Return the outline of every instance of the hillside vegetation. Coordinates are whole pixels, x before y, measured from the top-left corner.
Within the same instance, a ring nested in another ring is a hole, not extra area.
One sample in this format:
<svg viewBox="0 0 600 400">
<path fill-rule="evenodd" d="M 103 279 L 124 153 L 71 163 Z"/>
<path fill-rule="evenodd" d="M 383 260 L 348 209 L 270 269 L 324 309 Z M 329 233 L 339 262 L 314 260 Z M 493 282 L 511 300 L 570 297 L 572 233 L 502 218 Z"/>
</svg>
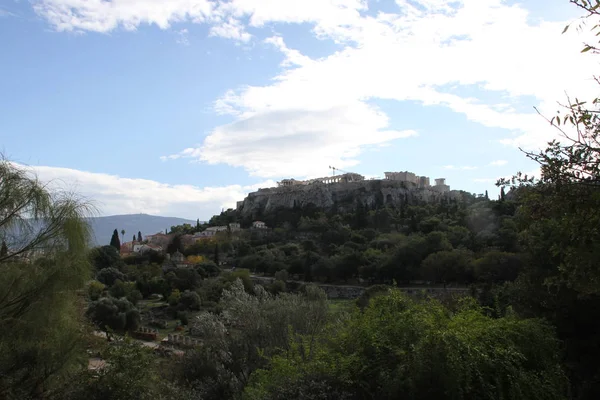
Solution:
<svg viewBox="0 0 600 400">
<path fill-rule="evenodd" d="M 356 202 L 351 212 L 310 206 L 275 209 L 264 215 L 242 216 L 232 209 L 214 217 L 205 225 L 172 225 L 165 253 L 154 251 L 121 256 L 117 230 L 114 244 L 90 248 L 90 218 L 95 210 L 72 194 L 51 190 L 28 172 L 3 159 L 0 166 L 0 398 L 89 400 L 102 399 L 287 399 L 471 399 L 510 400 L 565 399 L 590 400 L 600 398 L 600 230 L 599 99 L 592 103 L 572 102 L 550 122 L 567 136 L 562 143 L 552 141 L 544 152 L 525 154 L 540 164 L 542 176 L 538 181 L 520 174 L 497 183 L 508 192 L 497 200 L 468 196 L 456 201 L 404 202 L 392 207 Z M 344 305 L 330 301 L 318 283 L 362 285 L 365 289 L 361 297 Z M 407 295 L 404 286 L 435 287 L 448 296 Z M 209 226 L 229 226 L 215 235 L 198 239 L 188 235 Z M 598 6 L 573 0 L 586 10 L 597 31 Z M 273 276 L 272 282 L 263 286 L 255 283 L 256 275 Z M 249 228 L 254 218 L 266 221 L 268 228 Z M 468 288 L 467 293 L 450 296 L 450 287 Z M 599 51 L 590 43 L 582 51 Z"/>
</svg>

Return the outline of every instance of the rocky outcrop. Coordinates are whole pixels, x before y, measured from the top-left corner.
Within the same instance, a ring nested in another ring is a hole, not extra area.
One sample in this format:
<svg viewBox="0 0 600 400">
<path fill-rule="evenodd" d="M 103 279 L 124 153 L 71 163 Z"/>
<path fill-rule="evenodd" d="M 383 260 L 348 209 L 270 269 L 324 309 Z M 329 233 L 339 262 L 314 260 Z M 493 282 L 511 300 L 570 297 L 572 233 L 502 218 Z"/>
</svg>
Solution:
<svg viewBox="0 0 600 400">
<path fill-rule="evenodd" d="M 262 189 L 249 194 L 237 207 L 242 216 L 253 216 L 279 209 L 298 207 L 304 207 L 312 205 L 327 211 L 336 208 L 341 212 L 354 210 L 359 202 L 369 207 L 379 206 L 391 204 L 397 206 L 404 203 L 413 204 L 417 202 L 432 202 L 452 198 L 460 198 L 463 192 L 457 191 L 443 192 L 437 191 L 434 187 L 428 188 L 418 188 L 411 183 L 387 180 L 364 180 L 366 181 L 326 184 L 322 183 Z"/>
</svg>

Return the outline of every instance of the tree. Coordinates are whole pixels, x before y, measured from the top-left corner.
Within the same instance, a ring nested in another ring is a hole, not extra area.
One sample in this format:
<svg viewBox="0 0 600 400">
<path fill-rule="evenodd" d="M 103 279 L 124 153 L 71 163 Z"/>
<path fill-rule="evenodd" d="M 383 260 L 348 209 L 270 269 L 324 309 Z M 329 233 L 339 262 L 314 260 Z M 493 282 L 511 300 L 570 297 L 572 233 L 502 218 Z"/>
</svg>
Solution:
<svg viewBox="0 0 600 400">
<path fill-rule="evenodd" d="M 7 247 L 12 251 L 0 254 L 2 269 L 0 276 L 0 324 L 2 331 L 0 338 L 0 398 L 16 398 L 45 397 L 62 383 L 68 374 L 85 355 L 78 307 L 81 301 L 77 293 L 83 289 L 90 276 L 90 266 L 87 247 L 90 240 L 90 229 L 85 219 L 94 214 L 93 207 L 72 193 L 54 189 L 39 181 L 32 171 L 4 159 L 0 159 L 0 225 Z"/>
<path fill-rule="evenodd" d="M 119 332 L 130 331 L 135 329 L 139 326 L 140 320 L 140 316 L 139 311 L 135 308 L 131 302 L 124 298 L 119 299 L 111 298 L 102 298 L 91 303 L 86 313 L 89 319 L 101 329 L 107 333 L 111 330 Z"/>
<path fill-rule="evenodd" d="M 194 310 L 199 310 L 201 305 L 201 299 L 197 292 L 187 290 L 180 295 L 179 303 L 183 305 L 185 309 Z"/>
<path fill-rule="evenodd" d="M 554 117 L 547 119 L 563 138 L 549 142 L 547 149 L 537 152 L 524 152 L 526 156 L 539 164 L 542 176 L 537 180 L 519 173 L 509 179 L 499 180 L 497 184 L 503 187 L 510 187 L 511 198 L 518 202 L 519 209 L 517 221 L 525 263 L 517 280 L 509 286 L 510 304 L 522 315 L 546 318 L 555 325 L 559 338 L 564 344 L 565 363 L 573 388 L 573 399 L 594 399 L 600 397 L 600 370 L 597 361 L 600 357 L 600 271 L 596 265 L 600 252 L 600 233 L 597 228 L 600 223 L 600 97 L 582 100 L 568 96 Z M 584 10 L 597 37 L 600 15 L 597 1 L 571 0 L 571 2 Z M 584 43 L 583 53 L 598 54 L 598 44 Z"/>
<path fill-rule="evenodd" d="M 196 232 L 200 232 L 201 231 L 201 227 L 199 219 L 198 218 L 196 222 L 196 226 L 195 228 Z"/>
<path fill-rule="evenodd" d="M 134 235 L 133 234 L 132 242 L 135 242 L 136 240 L 136 236 Z"/>
<path fill-rule="evenodd" d="M 122 239 L 123 244 L 124 242 L 124 236 L 126 232 L 123 228 L 121 231 Z"/>
<path fill-rule="evenodd" d="M 121 280 L 121 281 L 125 280 L 125 275 L 117 269 L 111 267 L 109 268 L 104 268 L 98 273 L 96 277 L 98 281 L 108 286 L 112 286 L 117 280 Z"/>
<path fill-rule="evenodd" d="M 8 254 L 8 249 L 5 241 L 3 239 L 2 242 L 0 250 L 0 258 L 5 258 Z"/>
<path fill-rule="evenodd" d="M 183 252 L 183 246 L 180 235 L 176 234 L 168 245 L 167 248 L 167 252 L 168 254 L 172 254 L 176 252 Z"/>
<path fill-rule="evenodd" d="M 118 251 L 111 245 L 97 247 L 91 250 L 90 255 L 90 259 L 92 263 L 96 270 L 101 270 L 105 268 L 117 267 L 121 263 L 121 258 Z"/>
<path fill-rule="evenodd" d="M 305 386 L 311 381 L 326 382 L 339 393 L 351 394 L 353 399 L 504 399 L 509 400 L 566 399 L 568 390 L 564 374 L 559 365 L 558 344 L 551 327 L 542 321 L 533 319 L 523 320 L 514 317 L 490 318 L 471 299 L 461 302 L 455 311 L 450 312 L 435 300 L 414 301 L 397 289 L 391 289 L 370 299 L 364 310 L 352 313 L 344 325 L 325 332 L 325 342 L 315 341 L 317 348 L 311 352 L 306 349 L 311 342 L 298 338 L 291 342 L 288 351 L 274 355 L 270 360 L 269 368 L 260 369 L 253 374 L 245 393 L 249 399 L 283 399 L 274 395 L 281 392 L 281 387 L 295 387 L 296 391 L 289 399 L 328 399 L 329 389 L 316 395 L 301 397 L 315 385 Z M 318 343 L 329 343 L 323 347 Z"/>
<path fill-rule="evenodd" d="M 137 237 L 137 241 L 140 242 L 142 242 L 142 236 L 141 231 L 138 231 Z"/>
<path fill-rule="evenodd" d="M 120 248 L 121 246 L 117 229 L 116 228 L 113 232 L 110 243 L 110 246 L 112 246 L 119 252 L 120 252 Z"/>
<path fill-rule="evenodd" d="M 218 266 L 219 264 L 219 244 L 217 243 L 215 244 L 213 260 L 216 265 Z"/>
</svg>

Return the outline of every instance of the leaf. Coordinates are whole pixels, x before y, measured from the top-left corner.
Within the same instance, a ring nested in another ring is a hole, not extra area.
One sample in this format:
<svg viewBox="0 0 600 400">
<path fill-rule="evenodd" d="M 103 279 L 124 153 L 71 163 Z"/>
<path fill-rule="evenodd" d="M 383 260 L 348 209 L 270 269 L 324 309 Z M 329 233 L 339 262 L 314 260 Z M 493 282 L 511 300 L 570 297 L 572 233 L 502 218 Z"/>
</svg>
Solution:
<svg viewBox="0 0 600 400">
<path fill-rule="evenodd" d="M 571 25 L 566 25 L 562 32 L 562 34 L 566 33 L 568 30 L 570 26 Z"/>
<path fill-rule="evenodd" d="M 592 47 L 588 45 L 587 44 L 581 52 L 582 53 L 588 52 L 588 51 L 592 49 Z"/>
</svg>

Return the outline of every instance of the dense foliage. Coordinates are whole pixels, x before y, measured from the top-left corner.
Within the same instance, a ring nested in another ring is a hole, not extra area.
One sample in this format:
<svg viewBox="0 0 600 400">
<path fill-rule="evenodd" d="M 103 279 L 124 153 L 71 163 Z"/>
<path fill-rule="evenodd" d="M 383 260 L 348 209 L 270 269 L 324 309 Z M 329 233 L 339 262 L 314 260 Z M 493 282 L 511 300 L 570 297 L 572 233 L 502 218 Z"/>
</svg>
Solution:
<svg viewBox="0 0 600 400">
<path fill-rule="evenodd" d="M 166 255 L 153 250 L 122 256 L 118 229 L 113 232 L 112 244 L 88 250 L 89 229 L 84 221 L 91 208 L 72 194 L 49 190 L 29 172 L 6 160 L 0 161 L 0 399 L 397 399 L 600 399 L 600 270 L 596 264 L 600 254 L 600 158 L 598 98 L 588 102 L 574 99 L 551 121 L 566 139 L 551 142 L 545 151 L 525 154 L 541 165 L 541 180 L 520 175 L 498 182 L 502 189 L 498 200 L 468 194 L 423 204 L 407 198 L 392 208 L 378 198 L 372 205 L 355 202 L 353 211 L 321 210 L 309 204 L 244 218 L 233 210 L 224 211 L 205 224 L 171 226 Z M 141 326 L 158 326 L 157 334 L 178 333 L 198 341 L 179 353 L 150 350 L 147 337 L 133 340 Z M 342 306 L 329 300 L 319 284 L 353 284 L 364 289 L 359 298 Z M 593 20 L 600 18 L 600 2 L 571 0 Z M 406 295 L 405 288 L 435 288 L 445 296 Z M 227 227 L 214 236 L 197 240 L 190 235 L 212 226 Z M 270 229 L 248 229 L 253 219 L 265 221 Z M 85 368 L 90 359 L 103 361 L 99 369 Z M 598 52 L 596 44 L 586 42 L 583 52 Z M 236 221 L 246 230 L 231 229 Z M 176 322 L 166 329 L 165 321 Z"/>
</svg>

